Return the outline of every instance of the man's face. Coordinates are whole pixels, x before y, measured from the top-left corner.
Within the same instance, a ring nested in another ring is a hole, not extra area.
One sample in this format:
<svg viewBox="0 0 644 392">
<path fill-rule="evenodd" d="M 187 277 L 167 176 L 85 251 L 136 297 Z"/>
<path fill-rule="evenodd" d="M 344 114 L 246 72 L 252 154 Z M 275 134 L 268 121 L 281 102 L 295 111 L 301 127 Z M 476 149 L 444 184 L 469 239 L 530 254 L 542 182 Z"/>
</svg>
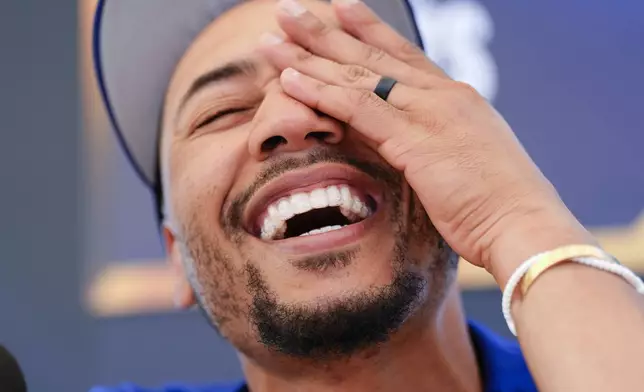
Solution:
<svg viewBox="0 0 644 392">
<path fill-rule="evenodd" d="M 402 174 L 393 169 L 349 126 L 314 111 L 284 94 L 279 85 L 279 72 L 256 52 L 263 32 L 279 32 L 273 0 L 258 0 L 244 3 L 213 22 L 191 46 L 177 68 L 167 94 L 163 125 L 162 152 L 174 227 L 170 240 L 171 254 L 183 263 L 196 297 L 214 325 L 242 352 L 254 358 L 276 351 L 295 357 L 322 358 L 351 354 L 385 340 L 418 310 L 436 307 L 445 291 L 453 265 L 448 252 Z M 312 0 L 305 3 L 316 14 L 335 25 L 332 11 L 328 3 Z"/>
</svg>

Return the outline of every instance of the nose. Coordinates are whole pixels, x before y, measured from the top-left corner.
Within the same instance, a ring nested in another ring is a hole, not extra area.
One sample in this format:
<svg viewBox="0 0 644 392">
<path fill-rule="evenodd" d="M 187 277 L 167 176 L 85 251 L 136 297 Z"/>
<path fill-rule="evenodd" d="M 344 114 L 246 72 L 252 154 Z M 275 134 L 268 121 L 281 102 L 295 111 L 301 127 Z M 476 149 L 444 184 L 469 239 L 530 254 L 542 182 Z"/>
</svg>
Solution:
<svg viewBox="0 0 644 392">
<path fill-rule="evenodd" d="M 340 143 L 344 136 L 344 127 L 341 122 L 319 113 L 299 102 L 287 96 L 282 92 L 272 92 L 267 94 L 254 119 L 255 124 L 249 137 L 249 153 L 258 160 L 263 160 L 277 154 L 303 151 L 319 145 L 332 145 Z"/>
</svg>

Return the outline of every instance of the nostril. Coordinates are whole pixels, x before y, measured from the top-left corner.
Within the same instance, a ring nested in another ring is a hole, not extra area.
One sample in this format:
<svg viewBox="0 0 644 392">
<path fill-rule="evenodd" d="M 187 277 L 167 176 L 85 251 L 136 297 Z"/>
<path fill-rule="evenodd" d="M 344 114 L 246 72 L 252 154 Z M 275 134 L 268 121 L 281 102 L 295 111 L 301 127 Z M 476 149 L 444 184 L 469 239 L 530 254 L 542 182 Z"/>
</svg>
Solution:
<svg viewBox="0 0 644 392">
<path fill-rule="evenodd" d="M 287 142 L 285 138 L 281 136 L 272 136 L 264 141 L 261 146 L 261 149 L 264 153 L 273 151 L 274 150 L 280 145 L 282 144 L 286 144 Z"/>
<path fill-rule="evenodd" d="M 317 131 L 313 132 L 309 132 L 306 136 L 306 139 L 315 139 L 319 141 L 325 141 L 332 138 L 333 136 L 334 135 L 330 132 L 322 131 Z"/>
</svg>

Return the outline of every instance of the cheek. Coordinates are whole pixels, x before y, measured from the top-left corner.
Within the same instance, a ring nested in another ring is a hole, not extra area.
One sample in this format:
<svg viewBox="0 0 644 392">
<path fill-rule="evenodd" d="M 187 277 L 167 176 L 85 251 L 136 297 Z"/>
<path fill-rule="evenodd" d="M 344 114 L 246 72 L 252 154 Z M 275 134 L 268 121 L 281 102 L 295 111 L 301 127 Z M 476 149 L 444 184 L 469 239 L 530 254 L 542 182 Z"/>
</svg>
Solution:
<svg viewBox="0 0 644 392">
<path fill-rule="evenodd" d="M 231 137 L 223 137 L 223 135 L 205 135 L 172 148 L 171 154 L 170 175 L 170 187 L 173 209 L 180 220 L 189 224 L 191 220 L 207 214 L 217 219 L 220 213 L 223 202 L 241 166 L 247 143 L 243 140 L 235 140 Z"/>
</svg>

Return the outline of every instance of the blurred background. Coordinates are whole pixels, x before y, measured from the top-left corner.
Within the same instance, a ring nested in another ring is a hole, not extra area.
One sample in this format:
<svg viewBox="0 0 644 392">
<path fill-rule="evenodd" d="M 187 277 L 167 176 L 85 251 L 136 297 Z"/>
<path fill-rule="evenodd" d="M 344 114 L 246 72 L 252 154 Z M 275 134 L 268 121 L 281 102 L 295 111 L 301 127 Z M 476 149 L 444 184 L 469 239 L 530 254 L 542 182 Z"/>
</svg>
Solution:
<svg viewBox="0 0 644 392">
<path fill-rule="evenodd" d="M 25 0 L 0 2 L 0 218 L 0 343 L 8 347 L 21 363 L 32 391 L 84 391 L 94 384 L 115 384 L 126 380 L 154 387 L 174 380 L 196 384 L 241 377 L 233 350 L 210 329 L 199 313 L 171 311 L 172 288 L 153 215 L 152 198 L 130 168 L 115 139 L 99 99 L 89 49 L 95 0 Z M 428 54 L 457 79 L 470 83 L 489 99 L 507 119 L 522 142 L 580 220 L 596 234 L 606 249 L 635 271 L 644 272 L 644 2 L 586 0 L 518 2 L 495 0 L 414 0 L 413 5 Z M 459 275 L 468 314 L 504 335 L 509 335 L 500 313 L 500 294 L 486 274 L 464 265 Z"/>
</svg>

